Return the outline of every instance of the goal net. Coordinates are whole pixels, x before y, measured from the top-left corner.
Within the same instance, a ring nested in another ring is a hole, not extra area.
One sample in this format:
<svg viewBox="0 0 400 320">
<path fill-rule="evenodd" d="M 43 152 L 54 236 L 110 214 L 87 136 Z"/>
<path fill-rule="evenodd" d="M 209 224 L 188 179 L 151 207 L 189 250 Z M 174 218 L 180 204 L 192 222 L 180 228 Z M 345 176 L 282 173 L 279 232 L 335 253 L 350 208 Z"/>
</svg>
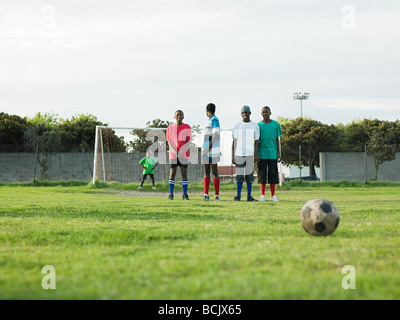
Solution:
<svg viewBox="0 0 400 320">
<path fill-rule="evenodd" d="M 170 166 L 168 154 L 168 144 L 166 140 L 166 128 L 128 128 L 97 126 L 96 130 L 93 173 L 93 184 L 97 180 L 107 182 L 138 182 L 142 179 L 143 170 L 139 164 L 140 160 L 146 157 L 146 153 L 150 150 L 158 163 L 154 176 L 156 181 L 168 181 Z M 204 131 L 197 129 L 192 131 L 192 140 L 188 143 L 189 155 L 188 174 L 190 182 L 199 182 L 203 181 L 204 173 L 204 166 L 201 161 L 201 149 L 203 142 Z M 234 178 L 235 169 L 231 162 L 232 130 L 222 130 L 220 136 L 221 159 L 219 163 L 220 171 L 220 175 L 225 180 Z M 180 170 L 177 170 L 176 178 L 180 179 Z"/>
<path fill-rule="evenodd" d="M 107 182 L 140 182 L 144 171 L 138 162 L 145 157 L 147 152 L 151 151 L 152 155 L 158 163 L 154 176 L 156 182 L 168 182 L 170 166 L 168 154 L 168 144 L 166 140 L 166 128 L 128 128 L 97 126 L 96 130 L 93 173 L 93 184 L 97 180 Z M 188 145 L 189 152 L 188 177 L 191 182 L 202 182 L 204 177 L 204 166 L 201 159 L 201 150 L 204 134 L 203 130 L 196 128 L 192 133 L 192 139 Z M 236 169 L 232 162 L 232 129 L 222 129 L 220 135 L 220 147 L 221 155 L 219 165 L 219 174 L 222 182 L 233 182 L 236 173 Z M 280 183 L 281 185 L 283 180 L 282 165 L 278 166 Z M 180 170 L 177 170 L 176 179 L 181 179 Z"/>
</svg>

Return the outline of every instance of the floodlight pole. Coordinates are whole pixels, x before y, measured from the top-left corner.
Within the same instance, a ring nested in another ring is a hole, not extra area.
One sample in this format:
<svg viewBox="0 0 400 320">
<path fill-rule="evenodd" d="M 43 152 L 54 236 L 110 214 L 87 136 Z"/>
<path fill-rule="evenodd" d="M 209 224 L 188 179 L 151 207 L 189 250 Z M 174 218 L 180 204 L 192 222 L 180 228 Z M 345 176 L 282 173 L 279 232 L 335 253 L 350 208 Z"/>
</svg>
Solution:
<svg viewBox="0 0 400 320">
<path fill-rule="evenodd" d="M 294 92 L 293 97 L 296 100 L 300 100 L 301 112 L 301 121 L 303 118 L 303 109 L 302 102 L 303 100 L 307 100 L 309 96 L 309 93 Z M 300 173 L 299 172 L 300 184 L 301 182 L 302 178 L 301 174 L 302 168 L 301 160 L 302 162 L 302 154 L 301 143 L 300 141 L 299 148 L 299 167 Z M 301 135 L 301 130 L 300 133 Z"/>
</svg>

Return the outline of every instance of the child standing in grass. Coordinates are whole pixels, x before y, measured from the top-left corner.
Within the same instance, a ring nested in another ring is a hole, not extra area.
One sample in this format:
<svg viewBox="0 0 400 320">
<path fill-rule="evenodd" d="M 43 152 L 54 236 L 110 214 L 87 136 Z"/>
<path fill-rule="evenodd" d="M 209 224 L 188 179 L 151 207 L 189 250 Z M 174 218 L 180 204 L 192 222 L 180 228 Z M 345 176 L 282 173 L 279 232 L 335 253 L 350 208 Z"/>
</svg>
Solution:
<svg viewBox="0 0 400 320">
<path fill-rule="evenodd" d="M 189 200 L 188 191 L 188 177 L 187 170 L 189 159 L 189 141 L 191 141 L 191 127 L 187 124 L 183 124 L 184 114 L 182 110 L 177 110 L 174 116 L 176 123 L 171 125 L 167 128 L 166 139 L 168 141 L 169 149 L 170 172 L 169 181 L 169 193 L 168 200 L 174 200 L 174 192 L 175 178 L 178 165 L 181 169 L 183 193 L 182 200 Z"/>
<path fill-rule="evenodd" d="M 261 186 L 261 194 L 260 201 L 265 201 L 266 199 L 265 193 L 266 183 L 270 183 L 271 201 L 278 202 L 278 200 L 275 194 L 275 185 L 279 183 L 278 164 L 281 160 L 280 148 L 279 143 L 279 138 L 282 133 L 281 126 L 277 121 L 270 119 L 271 113 L 270 107 L 266 106 L 262 108 L 261 114 L 264 119 L 258 123 L 260 130 L 260 137 L 258 153 L 260 160 L 258 164 L 259 174 L 259 182 Z"/>
<path fill-rule="evenodd" d="M 151 188 L 156 191 L 154 176 L 154 170 L 158 164 L 156 160 L 152 157 L 150 151 L 147 151 L 146 156 L 139 161 L 139 165 L 143 168 L 143 175 L 140 186 L 137 190 L 142 190 L 144 182 L 149 174 L 150 177 L 152 182 L 153 187 Z"/>
<path fill-rule="evenodd" d="M 220 128 L 219 119 L 215 115 L 216 106 L 212 102 L 206 106 L 206 114 L 208 118 L 208 121 L 205 127 L 203 147 L 202 148 L 202 163 L 204 163 L 205 170 L 204 181 L 204 195 L 203 200 L 208 202 L 209 198 L 209 189 L 211 178 L 211 169 L 214 177 L 215 200 L 220 201 L 219 192 L 219 188 L 220 182 L 218 170 L 218 163 L 220 160 L 221 151 L 220 153 Z"/>
<path fill-rule="evenodd" d="M 251 111 L 249 106 L 244 106 L 241 110 L 242 121 L 235 125 L 232 134 L 233 139 L 232 148 L 232 163 L 236 165 L 237 196 L 234 197 L 234 201 L 241 201 L 241 194 L 244 181 L 246 181 L 247 187 L 247 200 L 252 202 L 257 201 L 252 196 L 252 185 L 254 178 L 253 172 L 254 170 L 254 162 L 258 160 L 258 142 L 260 133 L 259 130 L 259 126 L 254 122 L 250 120 Z"/>
</svg>

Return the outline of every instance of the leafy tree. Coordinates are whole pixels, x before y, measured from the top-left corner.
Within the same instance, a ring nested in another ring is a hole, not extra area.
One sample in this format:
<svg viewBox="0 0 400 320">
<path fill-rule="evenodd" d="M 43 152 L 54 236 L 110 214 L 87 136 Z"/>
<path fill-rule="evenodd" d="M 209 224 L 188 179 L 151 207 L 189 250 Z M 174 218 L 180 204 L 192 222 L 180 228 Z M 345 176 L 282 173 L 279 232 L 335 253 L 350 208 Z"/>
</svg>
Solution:
<svg viewBox="0 0 400 320">
<path fill-rule="evenodd" d="M 0 152 L 24 152 L 24 133 L 27 126 L 27 122 L 26 118 L 22 118 L 16 115 L 11 115 L 2 112 L 0 115 Z"/>
<path fill-rule="evenodd" d="M 375 169 L 374 180 L 376 181 L 378 177 L 378 173 L 379 165 L 383 163 L 388 161 L 392 161 L 396 159 L 396 148 L 394 142 L 393 144 L 394 135 L 393 131 L 384 133 L 384 130 L 375 129 L 370 133 L 369 137 L 369 141 L 367 150 L 367 154 L 372 157 L 374 161 Z"/>
<path fill-rule="evenodd" d="M 308 166 L 312 177 L 316 175 L 315 166 L 319 166 L 319 152 L 328 151 L 333 151 L 338 149 L 338 142 L 341 136 L 340 131 L 333 125 L 327 125 L 312 119 L 298 117 L 296 120 L 287 121 L 282 124 L 282 129 L 283 133 L 281 137 L 282 161 L 285 165 L 294 165 L 299 166 L 299 146 L 301 145 L 302 154 L 301 165 Z"/>
<path fill-rule="evenodd" d="M 136 138 L 135 140 L 130 142 L 130 146 L 132 149 L 132 151 L 139 152 L 146 152 L 151 145 L 158 141 L 157 137 L 152 138 L 151 140 L 147 140 L 147 138 L 149 130 L 143 129 L 135 129 L 130 133 L 137 137 Z M 161 128 L 166 129 L 170 124 L 171 126 L 172 122 L 160 120 L 161 119 L 157 119 L 150 121 L 146 122 L 146 128 Z"/>
<path fill-rule="evenodd" d="M 99 121 L 95 116 L 88 114 L 80 114 L 72 117 L 71 119 L 61 120 L 58 129 L 60 133 L 63 152 L 82 152 L 83 149 L 86 152 L 94 152 L 96 126 L 104 126 L 108 125 Z M 120 148 L 121 146 L 120 142 L 119 144 Z"/>
<path fill-rule="evenodd" d="M 24 137 L 25 143 L 25 152 L 34 152 L 37 146 L 39 147 L 39 151 L 46 154 L 50 153 L 61 152 L 62 150 L 61 139 L 60 134 L 58 130 L 58 115 L 53 113 L 45 113 L 43 114 L 39 112 L 32 118 L 28 118 L 28 125 L 25 131 Z"/>
<path fill-rule="evenodd" d="M 396 152 L 400 151 L 400 124 L 399 120 L 394 122 L 378 120 L 379 119 L 366 119 L 354 121 L 345 127 L 345 146 L 344 151 L 364 151 L 364 146 L 367 145 L 367 154 L 374 159 L 375 170 L 374 179 L 378 179 L 378 173 L 379 165 L 385 162 L 394 160 L 396 156 Z"/>
<path fill-rule="evenodd" d="M 58 115 L 53 113 L 45 113 L 43 114 L 39 112 L 32 118 L 28 118 L 28 125 L 24 133 L 25 152 L 34 152 L 38 149 L 37 162 L 39 162 L 41 179 L 45 180 L 49 178 L 47 172 L 48 168 L 49 154 L 62 151 L 60 136 L 57 125 L 58 125 Z"/>
<path fill-rule="evenodd" d="M 368 144 L 370 137 L 370 133 L 382 123 L 382 121 L 375 119 L 376 120 L 366 119 L 361 120 L 356 120 L 344 127 L 344 136 L 345 138 L 343 142 L 343 146 L 342 151 L 347 152 L 363 152 L 366 144 Z"/>
<path fill-rule="evenodd" d="M 391 141 L 395 146 L 396 152 L 400 152 L 400 120 L 395 120 L 397 121 L 391 122 L 391 126 L 390 131 L 392 132 Z"/>
</svg>

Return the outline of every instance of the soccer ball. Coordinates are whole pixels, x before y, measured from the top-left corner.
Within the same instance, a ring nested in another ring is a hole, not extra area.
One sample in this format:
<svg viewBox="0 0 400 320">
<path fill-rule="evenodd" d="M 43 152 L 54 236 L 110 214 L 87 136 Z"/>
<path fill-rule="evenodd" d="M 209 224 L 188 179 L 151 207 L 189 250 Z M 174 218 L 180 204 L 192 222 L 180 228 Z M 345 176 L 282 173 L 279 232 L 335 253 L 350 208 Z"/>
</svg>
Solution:
<svg viewBox="0 0 400 320">
<path fill-rule="evenodd" d="M 303 227 L 308 233 L 314 236 L 327 236 L 333 233 L 336 229 L 338 225 L 340 220 L 340 216 L 339 211 L 335 204 L 331 201 L 327 199 L 321 198 L 316 198 L 310 200 L 305 203 L 301 210 L 300 215 L 300 220 Z"/>
</svg>

